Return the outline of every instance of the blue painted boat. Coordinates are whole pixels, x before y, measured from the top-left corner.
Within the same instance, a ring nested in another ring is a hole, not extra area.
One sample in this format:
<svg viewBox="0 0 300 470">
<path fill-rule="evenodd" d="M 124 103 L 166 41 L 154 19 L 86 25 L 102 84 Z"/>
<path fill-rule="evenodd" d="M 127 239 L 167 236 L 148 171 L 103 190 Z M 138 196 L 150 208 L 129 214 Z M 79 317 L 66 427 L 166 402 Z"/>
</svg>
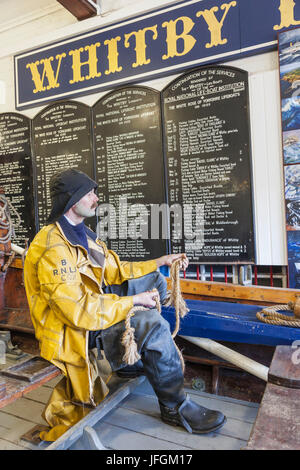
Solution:
<svg viewBox="0 0 300 470">
<path fill-rule="evenodd" d="M 262 310 L 264 307 L 260 305 L 252 305 L 229 302 L 207 301 L 186 299 L 187 306 L 190 310 L 186 317 L 181 320 L 180 328 L 178 335 L 209 338 L 214 340 L 231 342 L 273 346 L 282 345 L 290 345 L 295 341 L 300 339 L 300 328 L 267 324 L 256 318 L 256 313 Z M 170 324 L 171 331 L 173 331 L 175 326 L 175 311 L 173 307 L 164 307 L 162 309 L 162 315 Z M 292 312 L 284 311 L 283 313 L 287 315 L 292 315 Z"/>
</svg>

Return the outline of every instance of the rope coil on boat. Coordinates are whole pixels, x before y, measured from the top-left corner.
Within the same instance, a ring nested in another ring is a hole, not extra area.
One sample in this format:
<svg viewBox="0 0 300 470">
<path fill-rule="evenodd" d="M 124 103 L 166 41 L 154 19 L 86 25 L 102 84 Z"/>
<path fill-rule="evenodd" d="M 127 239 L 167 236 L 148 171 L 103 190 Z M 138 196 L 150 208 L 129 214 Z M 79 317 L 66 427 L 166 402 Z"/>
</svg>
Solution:
<svg viewBox="0 0 300 470">
<path fill-rule="evenodd" d="M 259 320 L 269 324 L 284 326 L 295 327 L 300 327 L 300 317 L 296 308 L 296 303 L 290 302 L 288 304 L 278 305 L 263 308 L 260 312 L 257 312 L 256 316 Z M 278 312 L 281 311 L 290 311 L 293 310 L 294 315 L 292 316 L 286 315 Z"/>
</svg>

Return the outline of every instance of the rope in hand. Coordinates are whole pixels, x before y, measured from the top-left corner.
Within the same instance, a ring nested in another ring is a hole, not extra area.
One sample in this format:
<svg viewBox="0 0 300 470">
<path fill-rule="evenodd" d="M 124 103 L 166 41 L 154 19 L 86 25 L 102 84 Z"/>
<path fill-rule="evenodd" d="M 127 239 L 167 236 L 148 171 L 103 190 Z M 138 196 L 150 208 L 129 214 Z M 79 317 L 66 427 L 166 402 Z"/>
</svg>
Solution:
<svg viewBox="0 0 300 470">
<path fill-rule="evenodd" d="M 294 310 L 295 305 L 292 301 L 287 304 L 281 305 L 277 305 L 264 308 L 259 312 L 257 312 L 256 317 L 260 320 L 266 323 L 271 324 L 283 326 L 296 327 L 300 327 L 300 318 L 295 315 L 294 316 L 290 316 L 283 314 L 277 312 L 281 311 Z"/>
<path fill-rule="evenodd" d="M 180 317 L 183 318 L 189 311 L 182 296 L 180 286 L 180 275 L 181 259 L 177 259 L 172 263 L 170 272 L 171 284 L 171 291 L 168 299 L 165 304 L 167 306 L 173 305 L 175 309 L 176 321 L 175 328 L 172 337 L 174 339 L 179 329 L 180 323 Z M 141 357 L 137 349 L 137 345 L 134 336 L 135 329 L 131 327 L 130 320 L 131 316 L 133 316 L 136 311 L 149 310 L 148 308 L 141 306 L 134 306 L 128 311 L 125 321 L 125 331 L 122 337 L 122 344 L 125 348 L 125 352 L 123 359 L 128 365 L 132 365 L 140 359 Z M 157 292 L 156 301 L 156 307 L 159 313 L 161 313 L 161 308 L 158 290 L 154 288 L 152 292 Z M 185 368 L 183 357 L 174 340 L 174 344 L 178 352 L 182 367 L 183 373 Z"/>
</svg>

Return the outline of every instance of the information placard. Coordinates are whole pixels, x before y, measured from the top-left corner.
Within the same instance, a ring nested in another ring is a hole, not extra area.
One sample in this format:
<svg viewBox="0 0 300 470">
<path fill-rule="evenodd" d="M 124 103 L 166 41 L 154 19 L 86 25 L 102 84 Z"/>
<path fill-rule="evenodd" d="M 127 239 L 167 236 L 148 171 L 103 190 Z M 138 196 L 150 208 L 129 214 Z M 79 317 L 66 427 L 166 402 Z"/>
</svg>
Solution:
<svg viewBox="0 0 300 470">
<path fill-rule="evenodd" d="M 93 178 L 94 172 L 92 148 L 90 108 L 84 104 L 73 101 L 64 101 L 48 107 L 36 116 L 33 120 L 33 138 L 36 167 L 36 185 L 38 217 L 40 229 L 45 224 L 49 215 L 51 207 L 51 203 L 49 187 L 49 181 L 52 175 L 58 171 L 68 168 L 75 168 L 84 172 Z"/>
<path fill-rule="evenodd" d="M 166 87 L 162 94 L 164 131 L 164 147 L 167 164 L 168 196 L 170 207 L 178 205 L 183 208 L 182 219 L 173 216 L 171 224 L 171 252 L 186 252 L 192 262 L 230 263 L 237 262 L 254 262 L 254 241 L 252 209 L 249 124 L 248 111 L 248 86 L 247 73 L 231 67 L 218 67 L 200 68 L 181 76 Z"/>
<path fill-rule="evenodd" d="M 0 117 L 0 186 L 4 192 L 5 197 L 9 200 L 13 209 L 10 210 L 12 220 L 14 227 L 14 234 L 11 241 L 16 244 L 24 247 L 26 238 L 31 241 L 35 234 L 35 220 L 33 190 L 33 175 L 30 132 L 30 119 L 18 113 L 2 113 Z"/>
<path fill-rule="evenodd" d="M 167 223 L 165 216 L 159 214 L 160 210 L 165 210 L 165 200 L 164 165 L 162 147 L 160 101 L 160 93 L 147 87 L 132 87 L 120 89 L 108 94 L 94 105 L 93 110 L 94 131 L 96 158 L 96 176 L 99 186 L 98 193 L 101 204 L 99 208 L 100 214 L 99 231 L 98 235 L 103 239 L 107 239 L 108 246 L 118 252 L 120 258 L 138 261 L 155 258 L 166 253 L 167 235 L 165 224 Z"/>
</svg>

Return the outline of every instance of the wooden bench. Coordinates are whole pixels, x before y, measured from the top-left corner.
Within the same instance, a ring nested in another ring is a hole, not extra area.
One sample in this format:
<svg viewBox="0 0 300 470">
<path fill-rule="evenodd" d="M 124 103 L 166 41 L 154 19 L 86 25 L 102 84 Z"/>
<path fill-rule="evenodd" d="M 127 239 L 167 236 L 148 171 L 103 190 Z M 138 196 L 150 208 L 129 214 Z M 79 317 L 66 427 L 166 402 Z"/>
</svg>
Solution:
<svg viewBox="0 0 300 470">
<path fill-rule="evenodd" d="M 1 408 L 9 404 L 52 379 L 61 373 L 59 369 L 47 361 L 38 356 L 34 356 L 21 361 L 14 365 L 0 371 L 0 408 Z"/>
<path fill-rule="evenodd" d="M 299 414 L 300 392 L 300 354 L 295 347 L 287 346 L 277 346 L 269 371 L 268 381 L 263 398 L 261 402 L 257 417 L 245 450 L 300 450 L 300 425 Z"/>
</svg>

